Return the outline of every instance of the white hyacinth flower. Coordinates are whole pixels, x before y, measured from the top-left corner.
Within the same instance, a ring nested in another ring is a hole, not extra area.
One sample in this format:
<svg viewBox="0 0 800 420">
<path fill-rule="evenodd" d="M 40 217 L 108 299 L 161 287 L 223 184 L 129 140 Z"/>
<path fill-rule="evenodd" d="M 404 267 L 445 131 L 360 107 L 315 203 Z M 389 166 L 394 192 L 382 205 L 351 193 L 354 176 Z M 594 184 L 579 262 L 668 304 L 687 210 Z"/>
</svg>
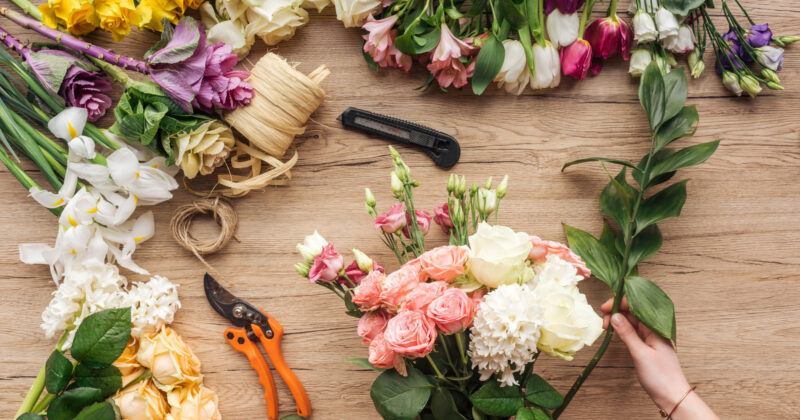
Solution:
<svg viewBox="0 0 800 420">
<path fill-rule="evenodd" d="M 132 324 L 131 335 L 138 338 L 146 334 L 160 330 L 162 326 L 172 323 L 175 313 L 181 306 L 178 296 L 178 286 L 162 276 L 155 276 L 146 282 L 138 282 L 133 284 L 125 295 L 122 305 L 131 307 L 131 320 Z"/>
<path fill-rule="evenodd" d="M 562 287 L 574 287 L 585 278 L 579 275 L 574 265 L 566 261 L 555 255 L 550 254 L 546 257 L 545 261 L 540 262 L 533 265 L 533 277 L 526 283 L 532 288 L 536 288 L 539 284 L 547 282 L 553 282 Z"/>
</svg>

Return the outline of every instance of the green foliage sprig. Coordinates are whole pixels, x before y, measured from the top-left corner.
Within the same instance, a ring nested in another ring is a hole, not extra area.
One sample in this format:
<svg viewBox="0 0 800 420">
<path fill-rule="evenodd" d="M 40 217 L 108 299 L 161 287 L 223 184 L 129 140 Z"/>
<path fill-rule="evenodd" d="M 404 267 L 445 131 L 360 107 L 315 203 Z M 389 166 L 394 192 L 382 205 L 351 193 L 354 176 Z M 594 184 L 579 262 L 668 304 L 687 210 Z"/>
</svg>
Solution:
<svg viewBox="0 0 800 420">
<path fill-rule="evenodd" d="M 623 167 L 616 176 L 609 175 L 610 180 L 601 193 L 600 200 L 601 213 L 606 217 L 601 235 L 597 238 L 582 230 L 566 225 L 565 230 L 571 249 L 581 256 L 594 275 L 608 285 L 614 294 L 613 313 L 618 312 L 622 298 L 626 296 L 631 311 L 636 318 L 656 333 L 672 341 L 676 341 L 676 327 L 673 303 L 666 293 L 653 282 L 639 275 L 638 263 L 653 256 L 661 247 L 663 239 L 657 223 L 666 219 L 679 216 L 687 197 L 686 180 L 676 182 L 650 195 L 651 190 L 671 180 L 679 169 L 697 165 L 707 160 L 717 149 L 720 140 L 703 143 L 677 150 L 667 147 L 678 139 L 694 135 L 699 118 L 695 107 L 685 105 L 688 89 L 684 70 L 679 68 L 663 75 L 658 65 L 652 62 L 644 72 L 639 89 L 639 99 L 647 114 L 650 125 L 650 146 L 648 152 L 637 164 L 614 159 L 596 157 L 578 160 L 565 164 L 563 169 L 579 163 L 594 161 L 600 162 L 606 172 L 606 162 Z M 553 414 L 553 418 L 558 418 L 606 351 L 614 332 L 613 327 L 609 326 L 600 348 L 575 382 L 561 405 Z M 628 169 L 634 184 L 629 183 Z"/>
</svg>

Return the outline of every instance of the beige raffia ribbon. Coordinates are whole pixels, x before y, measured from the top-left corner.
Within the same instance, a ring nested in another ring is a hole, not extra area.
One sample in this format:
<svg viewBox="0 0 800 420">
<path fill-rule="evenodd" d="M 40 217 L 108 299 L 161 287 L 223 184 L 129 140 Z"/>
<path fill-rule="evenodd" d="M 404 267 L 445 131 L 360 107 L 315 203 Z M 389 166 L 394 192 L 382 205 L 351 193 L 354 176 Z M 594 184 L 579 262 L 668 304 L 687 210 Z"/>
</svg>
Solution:
<svg viewBox="0 0 800 420">
<path fill-rule="evenodd" d="M 242 197 L 252 190 L 261 189 L 269 185 L 286 185 L 291 179 L 290 169 L 297 163 L 298 155 L 291 144 L 296 136 L 305 132 L 308 119 L 325 98 L 325 93 L 319 84 L 331 73 L 323 64 L 307 76 L 297 70 L 281 57 L 273 53 L 268 53 L 259 60 L 251 71 L 251 77 L 247 80 L 254 87 L 254 96 L 248 106 L 238 108 L 226 114 L 223 119 L 246 138 L 247 143 L 237 139 L 232 151 L 231 169 L 247 170 L 248 174 L 224 173 L 217 175 L 217 187 L 207 191 L 196 191 L 187 186 L 190 192 L 203 196 L 218 195 L 229 197 Z M 291 146 L 293 150 L 292 156 L 285 161 L 281 160 Z"/>
</svg>

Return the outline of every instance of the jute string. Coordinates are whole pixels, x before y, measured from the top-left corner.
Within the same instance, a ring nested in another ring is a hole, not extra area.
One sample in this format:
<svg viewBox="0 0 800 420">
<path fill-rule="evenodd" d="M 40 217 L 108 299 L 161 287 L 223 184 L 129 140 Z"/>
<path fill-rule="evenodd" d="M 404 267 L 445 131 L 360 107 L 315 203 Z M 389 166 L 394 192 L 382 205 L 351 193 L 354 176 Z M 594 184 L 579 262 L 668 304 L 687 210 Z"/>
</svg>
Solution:
<svg viewBox="0 0 800 420">
<path fill-rule="evenodd" d="M 172 234 L 176 241 L 184 248 L 190 251 L 212 272 L 217 272 L 211 265 L 207 263 L 203 256 L 215 253 L 225 247 L 231 238 L 235 238 L 235 234 L 238 224 L 238 217 L 232 206 L 225 200 L 217 197 L 197 201 L 177 208 L 173 214 L 170 224 Z M 217 238 L 201 239 L 196 238 L 189 232 L 195 217 L 210 214 L 220 229 Z"/>
<path fill-rule="evenodd" d="M 248 106 L 238 108 L 224 115 L 224 120 L 243 136 L 247 142 L 237 139 L 232 151 L 229 168 L 243 170 L 246 174 L 235 174 L 230 171 L 217 175 L 217 187 L 208 191 L 196 191 L 186 186 L 190 191 L 200 196 L 219 195 L 227 197 L 241 197 L 255 189 L 260 189 L 270 185 L 286 185 L 291 179 L 290 169 L 297 163 L 298 155 L 292 144 L 294 137 L 305 132 L 307 121 L 325 98 L 325 93 L 319 84 L 331 73 L 323 64 L 307 76 L 297 70 L 281 57 L 273 53 L 268 53 L 259 60 L 251 70 L 251 75 L 248 81 L 254 88 L 254 96 Z M 291 156 L 286 161 L 282 160 L 291 146 Z"/>
</svg>

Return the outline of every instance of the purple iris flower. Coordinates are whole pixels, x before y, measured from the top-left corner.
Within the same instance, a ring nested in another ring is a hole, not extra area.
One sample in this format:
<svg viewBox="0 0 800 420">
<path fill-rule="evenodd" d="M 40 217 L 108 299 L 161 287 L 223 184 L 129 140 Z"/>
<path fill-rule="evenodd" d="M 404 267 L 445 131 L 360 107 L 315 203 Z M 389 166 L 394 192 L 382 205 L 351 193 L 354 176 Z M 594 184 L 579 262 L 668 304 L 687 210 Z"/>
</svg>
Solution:
<svg viewBox="0 0 800 420">
<path fill-rule="evenodd" d="M 769 44 L 772 38 L 772 32 L 769 28 L 768 24 L 766 22 L 765 24 L 757 25 L 750 26 L 745 33 L 745 39 L 749 45 L 750 45 L 754 48 L 757 48 L 765 46 Z"/>
</svg>

